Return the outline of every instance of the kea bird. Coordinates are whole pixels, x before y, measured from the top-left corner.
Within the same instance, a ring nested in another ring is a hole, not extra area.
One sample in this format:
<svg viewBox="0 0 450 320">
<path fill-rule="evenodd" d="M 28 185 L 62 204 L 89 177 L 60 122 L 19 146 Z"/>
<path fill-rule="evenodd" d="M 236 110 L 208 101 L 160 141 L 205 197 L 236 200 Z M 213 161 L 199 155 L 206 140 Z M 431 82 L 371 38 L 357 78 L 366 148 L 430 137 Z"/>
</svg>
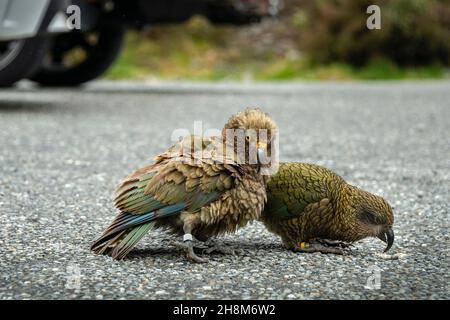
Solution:
<svg viewBox="0 0 450 320">
<path fill-rule="evenodd" d="M 115 192 L 114 205 L 120 212 L 99 238 L 90 247 L 95 253 L 109 255 L 116 259 L 123 259 L 146 233 L 156 228 L 163 228 L 183 237 L 183 246 L 186 251 L 188 259 L 195 262 L 204 262 L 208 260 L 195 255 L 192 237 L 202 241 L 227 233 L 232 233 L 249 222 L 259 218 L 266 202 L 266 194 L 265 187 L 271 170 L 262 171 L 271 165 L 271 147 L 277 128 L 275 122 L 265 113 L 258 109 L 247 109 L 232 116 L 222 129 L 222 136 L 209 138 L 190 136 L 186 137 L 155 158 L 154 163 L 133 172 L 122 181 Z"/>
<path fill-rule="evenodd" d="M 268 230 L 281 237 L 284 246 L 295 251 L 304 252 L 317 252 L 343 254 L 342 247 L 348 246 L 349 244 L 367 237 L 377 237 L 387 244 L 385 252 L 391 248 L 394 240 L 393 224 L 394 220 L 392 209 L 388 202 L 381 197 L 360 189 L 347 183 L 339 176 L 333 172 L 318 165 L 303 163 L 281 163 L 278 172 L 272 176 L 267 186 L 267 202 L 261 218 Z"/>
</svg>

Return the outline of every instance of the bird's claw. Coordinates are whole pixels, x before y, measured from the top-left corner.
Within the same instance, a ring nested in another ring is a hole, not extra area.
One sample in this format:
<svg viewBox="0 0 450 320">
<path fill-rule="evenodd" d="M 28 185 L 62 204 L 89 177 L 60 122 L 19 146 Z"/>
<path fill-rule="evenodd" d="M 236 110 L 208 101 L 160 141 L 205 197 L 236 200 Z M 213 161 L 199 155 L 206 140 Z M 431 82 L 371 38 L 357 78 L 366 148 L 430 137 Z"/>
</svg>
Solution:
<svg viewBox="0 0 450 320">
<path fill-rule="evenodd" d="M 325 239 L 316 239 L 317 242 L 325 246 L 331 247 L 335 247 L 346 248 L 353 247 L 353 244 L 341 241 Z"/>
<path fill-rule="evenodd" d="M 175 241 L 174 241 L 169 242 L 176 247 L 185 251 L 186 251 L 186 255 L 188 259 L 189 260 L 193 262 L 200 263 L 205 263 L 209 261 L 207 258 L 202 258 L 197 255 L 194 251 L 194 247 L 192 241 L 181 242 Z"/>
<path fill-rule="evenodd" d="M 319 252 L 325 254 L 331 254 L 344 255 L 344 252 L 342 248 L 338 247 L 332 247 L 326 246 L 318 242 L 313 242 L 311 243 L 303 243 L 293 249 L 294 252 L 311 253 Z"/>
<path fill-rule="evenodd" d="M 193 241 L 185 241 L 186 248 L 187 252 L 187 257 L 190 261 L 198 263 L 204 263 L 208 262 L 208 259 L 204 258 L 201 258 L 195 254 L 194 249 L 192 242 Z"/>
</svg>

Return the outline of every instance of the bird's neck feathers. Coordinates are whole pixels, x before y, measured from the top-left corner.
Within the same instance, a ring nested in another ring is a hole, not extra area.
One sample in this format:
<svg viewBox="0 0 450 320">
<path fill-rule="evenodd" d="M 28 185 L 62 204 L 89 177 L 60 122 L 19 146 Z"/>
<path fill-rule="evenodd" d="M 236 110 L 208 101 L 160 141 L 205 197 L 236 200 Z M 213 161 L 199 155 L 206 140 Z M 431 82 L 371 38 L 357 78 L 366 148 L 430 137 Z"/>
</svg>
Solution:
<svg viewBox="0 0 450 320">
<path fill-rule="evenodd" d="M 326 225 L 326 234 L 332 238 L 343 241 L 354 242 L 366 237 L 366 232 L 362 231 L 357 219 L 357 206 L 355 205 L 359 200 L 359 193 L 361 190 L 348 184 L 344 184 L 339 188 L 339 192 L 335 195 L 336 199 L 334 207 L 334 213 L 328 217 L 328 221 L 324 221 L 322 225 Z"/>
<path fill-rule="evenodd" d="M 372 194 L 359 188 L 347 184 L 347 188 L 343 197 L 343 201 L 339 201 L 339 206 L 336 211 L 336 222 L 340 227 L 341 234 L 347 237 L 347 241 L 353 242 L 378 234 L 379 232 L 376 224 L 370 224 L 362 223 L 362 215 L 375 210 L 374 206 L 377 206 L 378 198 L 380 198 Z"/>
<path fill-rule="evenodd" d="M 265 186 L 266 186 L 270 179 L 270 176 L 261 174 L 261 170 L 259 166 L 255 165 L 242 165 L 244 166 L 240 166 L 239 170 L 243 175 L 244 176 L 252 180 L 255 180 Z"/>
</svg>

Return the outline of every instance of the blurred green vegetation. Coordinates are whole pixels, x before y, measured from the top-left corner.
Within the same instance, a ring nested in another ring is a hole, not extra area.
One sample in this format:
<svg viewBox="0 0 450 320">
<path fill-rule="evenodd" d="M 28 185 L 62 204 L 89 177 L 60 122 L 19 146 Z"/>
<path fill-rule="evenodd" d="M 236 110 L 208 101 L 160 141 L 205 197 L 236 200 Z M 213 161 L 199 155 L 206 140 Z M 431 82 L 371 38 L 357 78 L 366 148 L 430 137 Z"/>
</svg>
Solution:
<svg viewBox="0 0 450 320">
<path fill-rule="evenodd" d="M 341 0 L 319 1 L 286 0 L 287 10 L 276 20 L 266 20 L 261 23 L 248 26 L 213 26 L 203 17 L 194 17 L 182 25 L 156 26 L 141 32 L 129 32 L 123 53 L 107 75 L 108 79 L 146 79 L 151 78 L 205 80 L 211 81 L 222 80 L 250 81 L 255 80 L 305 80 L 392 79 L 433 79 L 447 77 L 450 52 L 450 7 L 437 0 L 391 0 L 378 1 L 382 11 L 382 30 L 370 30 L 365 28 L 365 8 L 374 1 L 360 0 Z"/>
<path fill-rule="evenodd" d="M 328 1 L 309 1 L 302 6 L 299 12 L 303 13 L 303 19 L 297 24 L 304 32 L 299 32 L 298 37 L 302 47 L 316 61 L 322 63 L 329 63 L 337 61 L 345 62 L 359 67 L 363 67 L 380 57 L 390 60 L 403 67 L 437 64 L 450 65 L 450 2 L 446 0 L 330 0 Z M 380 7 L 381 29 L 377 30 L 368 30 L 366 26 L 366 9 L 374 3 Z"/>
</svg>

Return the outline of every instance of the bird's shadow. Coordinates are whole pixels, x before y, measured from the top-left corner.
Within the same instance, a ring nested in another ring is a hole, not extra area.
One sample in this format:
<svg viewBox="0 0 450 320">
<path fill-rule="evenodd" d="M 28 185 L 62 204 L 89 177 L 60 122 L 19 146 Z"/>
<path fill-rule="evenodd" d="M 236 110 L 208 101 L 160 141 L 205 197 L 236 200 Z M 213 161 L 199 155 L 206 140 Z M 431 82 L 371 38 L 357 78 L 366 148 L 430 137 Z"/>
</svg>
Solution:
<svg viewBox="0 0 450 320">
<path fill-rule="evenodd" d="M 159 256 L 172 255 L 176 250 L 177 252 L 177 248 L 165 247 L 154 247 L 150 248 L 136 248 L 131 251 L 127 256 L 128 259 L 131 259 L 135 257 L 155 256 Z"/>
<path fill-rule="evenodd" d="M 0 113 L 38 113 L 43 114 L 50 113 L 57 109 L 56 103 L 49 101 L 38 101 L 16 100 L 0 100 Z"/>
<path fill-rule="evenodd" d="M 137 248 L 133 250 L 127 255 L 127 259 L 133 260 L 134 259 L 144 258 L 152 256 L 164 257 L 166 258 L 177 257 L 184 252 L 181 246 L 180 247 L 168 244 L 169 245 L 162 247 L 163 246 L 155 247 Z M 234 249 L 239 249 L 244 250 L 245 254 L 243 255 L 251 255 L 259 250 L 274 250 L 279 251 L 286 250 L 281 243 L 265 242 L 255 242 L 225 241 L 215 240 L 214 243 L 224 245 Z M 201 246 L 197 246 L 195 250 L 196 252 L 201 253 L 203 249 L 208 247 L 205 245 L 201 244 Z M 213 252 L 207 255 L 224 255 L 221 253 Z"/>
</svg>

